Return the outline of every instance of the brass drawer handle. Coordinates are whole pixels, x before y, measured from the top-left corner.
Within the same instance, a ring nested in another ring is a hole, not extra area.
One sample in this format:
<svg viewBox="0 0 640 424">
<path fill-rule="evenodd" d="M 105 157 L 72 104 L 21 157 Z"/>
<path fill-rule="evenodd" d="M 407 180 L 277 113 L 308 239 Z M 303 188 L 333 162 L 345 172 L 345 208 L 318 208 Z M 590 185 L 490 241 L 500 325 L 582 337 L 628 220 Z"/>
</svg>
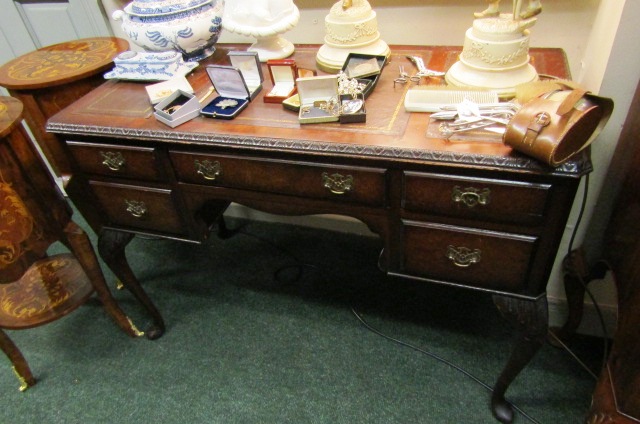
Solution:
<svg viewBox="0 0 640 424">
<path fill-rule="evenodd" d="M 142 218 L 147 214 L 148 210 L 146 205 L 143 201 L 129 200 L 125 199 L 124 201 L 126 206 L 126 211 L 130 213 L 133 216 L 137 218 Z"/>
<path fill-rule="evenodd" d="M 336 173 L 329 175 L 328 173 L 324 172 L 322 176 L 323 187 L 329 189 L 332 193 L 341 195 L 346 193 L 352 190 L 353 186 L 353 177 L 350 175 L 344 176 L 340 174 Z"/>
<path fill-rule="evenodd" d="M 104 152 L 100 151 L 100 153 L 103 158 L 102 164 L 108 168 L 113 171 L 120 171 L 125 166 L 126 162 L 124 157 L 121 152 Z"/>
<path fill-rule="evenodd" d="M 468 187 L 463 190 L 460 186 L 454 186 L 452 193 L 452 200 L 456 203 L 462 203 L 468 207 L 468 208 L 472 208 L 478 205 L 485 206 L 490 203 L 490 198 L 491 192 L 489 188 L 479 189 L 472 187 Z"/>
<path fill-rule="evenodd" d="M 463 268 L 469 267 L 473 264 L 479 263 L 481 259 L 481 249 L 470 249 L 466 247 L 456 247 L 449 245 L 447 249 L 446 257 L 450 260 L 457 266 Z"/>
<path fill-rule="evenodd" d="M 199 161 L 197 158 L 194 162 L 195 169 L 197 174 L 201 175 L 206 180 L 214 181 L 222 174 L 222 169 L 219 161 L 212 162 L 208 160 Z"/>
</svg>

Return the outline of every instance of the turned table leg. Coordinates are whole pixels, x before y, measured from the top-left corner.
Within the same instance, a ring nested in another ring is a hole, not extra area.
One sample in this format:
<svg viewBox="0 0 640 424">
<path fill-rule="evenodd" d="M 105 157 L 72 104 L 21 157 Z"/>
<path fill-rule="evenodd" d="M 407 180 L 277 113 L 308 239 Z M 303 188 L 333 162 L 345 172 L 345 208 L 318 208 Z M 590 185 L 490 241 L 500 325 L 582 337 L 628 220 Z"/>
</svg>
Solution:
<svg viewBox="0 0 640 424">
<path fill-rule="evenodd" d="M 499 295 L 494 295 L 493 300 L 500 313 L 515 327 L 518 333 L 513 350 L 509 359 L 494 387 L 491 402 L 492 411 L 495 418 L 502 423 L 511 423 L 513 419 L 513 410 L 511 406 L 505 399 L 505 392 L 512 382 L 538 351 L 545 342 L 548 330 L 548 306 L 546 296 L 534 300 L 522 299 Z"/>
<path fill-rule="evenodd" d="M 96 292 L 106 311 L 127 334 L 133 337 L 138 337 L 144 335 L 135 326 L 119 306 L 113 297 L 108 287 L 93 248 L 87 235 L 75 222 L 70 221 L 64 231 L 65 243 L 75 255 L 92 284 Z"/>
<path fill-rule="evenodd" d="M 13 369 L 20 382 L 20 391 L 24 391 L 29 387 L 34 385 L 36 381 L 27 362 L 21 352 L 9 337 L 0 329 L 0 349 L 3 351 L 13 364 Z"/>
<path fill-rule="evenodd" d="M 126 258 L 125 251 L 126 246 L 133 238 L 134 234 L 118 231 L 104 229 L 99 236 L 98 241 L 98 249 L 101 256 L 105 262 L 123 284 L 138 300 L 147 310 L 151 317 L 154 323 L 151 328 L 145 331 L 145 335 L 150 339 L 155 339 L 161 336 L 165 330 L 165 326 L 163 318 L 140 284 L 130 267 Z"/>
</svg>

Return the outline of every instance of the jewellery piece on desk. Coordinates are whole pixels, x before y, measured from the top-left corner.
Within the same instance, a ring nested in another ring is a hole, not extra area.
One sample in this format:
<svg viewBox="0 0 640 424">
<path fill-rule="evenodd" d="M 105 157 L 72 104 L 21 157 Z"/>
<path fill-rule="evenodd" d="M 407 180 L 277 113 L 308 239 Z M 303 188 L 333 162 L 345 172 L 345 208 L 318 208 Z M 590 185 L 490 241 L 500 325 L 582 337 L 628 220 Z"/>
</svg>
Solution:
<svg viewBox="0 0 640 424">
<path fill-rule="evenodd" d="M 346 100 L 342 102 L 342 106 L 341 113 L 344 114 L 353 114 L 359 112 L 364 104 L 364 101 L 361 99 L 354 99 L 352 100 Z"/>
<path fill-rule="evenodd" d="M 166 113 L 171 114 L 179 110 L 182 105 L 175 105 L 162 110 Z"/>
<path fill-rule="evenodd" d="M 358 79 L 354 78 L 349 78 L 346 73 L 341 71 L 338 75 L 338 82 L 339 86 L 338 90 L 340 95 L 350 95 L 355 99 L 359 94 L 363 94 L 364 90 L 367 88 L 367 84 L 361 83 Z"/>
<path fill-rule="evenodd" d="M 201 113 L 205 116 L 220 119 L 234 119 L 241 111 L 245 109 L 257 91 L 251 91 L 241 70 L 233 66 L 217 65 L 207 65 L 205 69 L 218 96 L 202 107 Z M 245 57 L 240 55 L 235 57 L 237 59 L 244 59 L 240 63 L 248 67 L 256 61 L 255 55 Z M 258 79 L 254 80 L 257 84 Z"/>
<path fill-rule="evenodd" d="M 154 116 L 161 122 L 173 128 L 194 118 L 200 114 L 200 103 L 195 95 L 178 89 L 171 95 L 154 106 Z"/>
<path fill-rule="evenodd" d="M 415 64 L 418 69 L 418 73 L 410 78 L 411 80 L 419 84 L 422 77 L 441 77 L 446 74 L 443 72 L 431 70 L 426 67 L 422 58 L 418 56 L 407 56 L 407 58 Z"/>
<path fill-rule="evenodd" d="M 300 99 L 301 108 L 299 114 L 299 122 L 302 124 L 332 122 L 339 121 L 339 115 L 340 103 L 338 99 L 338 77 L 334 75 L 301 78 L 297 78 L 296 82 Z"/>
<path fill-rule="evenodd" d="M 409 76 L 406 72 L 403 65 L 399 65 L 399 75 L 398 77 L 394 79 L 394 87 L 398 84 L 406 84 L 409 80 Z"/>
<path fill-rule="evenodd" d="M 225 109 L 228 107 L 234 107 L 238 105 L 238 101 L 231 99 L 224 99 L 216 104 L 215 106 L 221 108 L 221 109 Z"/>
<path fill-rule="evenodd" d="M 207 91 L 200 99 L 199 97 L 199 102 L 202 104 L 209 96 L 215 92 L 215 89 L 212 85 Z"/>
<path fill-rule="evenodd" d="M 328 100 L 324 100 L 316 101 L 313 104 L 314 107 L 317 108 L 334 116 L 339 116 L 340 112 L 340 108 L 337 99 L 333 97 Z"/>
<path fill-rule="evenodd" d="M 366 113 L 364 96 L 360 95 L 356 98 L 354 98 L 350 95 L 342 95 L 340 98 L 340 123 L 361 123 L 366 122 Z"/>
</svg>

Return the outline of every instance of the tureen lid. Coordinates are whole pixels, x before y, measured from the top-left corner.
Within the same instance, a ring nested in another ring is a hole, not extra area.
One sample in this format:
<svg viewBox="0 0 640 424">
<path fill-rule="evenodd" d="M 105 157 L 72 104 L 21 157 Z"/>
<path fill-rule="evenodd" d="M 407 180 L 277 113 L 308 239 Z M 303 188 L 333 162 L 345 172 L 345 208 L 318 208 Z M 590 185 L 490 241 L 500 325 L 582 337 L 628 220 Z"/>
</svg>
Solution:
<svg viewBox="0 0 640 424">
<path fill-rule="evenodd" d="M 130 12 L 137 15 L 150 15 L 167 14 L 194 8 L 196 7 L 210 2 L 212 0 L 135 0 L 130 3 Z"/>
</svg>

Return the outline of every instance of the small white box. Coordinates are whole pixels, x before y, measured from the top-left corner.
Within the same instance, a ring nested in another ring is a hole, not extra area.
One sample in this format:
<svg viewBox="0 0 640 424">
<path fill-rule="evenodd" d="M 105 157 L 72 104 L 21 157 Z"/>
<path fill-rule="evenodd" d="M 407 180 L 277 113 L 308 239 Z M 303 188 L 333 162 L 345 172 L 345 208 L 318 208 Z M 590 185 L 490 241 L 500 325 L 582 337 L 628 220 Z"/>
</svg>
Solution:
<svg viewBox="0 0 640 424">
<path fill-rule="evenodd" d="M 154 107 L 154 116 L 161 122 L 173 128 L 194 118 L 200 114 L 200 104 L 197 98 L 193 94 L 185 92 L 181 90 L 178 90 L 163 100 Z"/>
<path fill-rule="evenodd" d="M 339 110 L 338 77 L 335 75 L 300 78 L 296 79 L 300 101 L 299 122 L 302 124 L 313 123 L 334 122 L 339 120 Z"/>
</svg>

